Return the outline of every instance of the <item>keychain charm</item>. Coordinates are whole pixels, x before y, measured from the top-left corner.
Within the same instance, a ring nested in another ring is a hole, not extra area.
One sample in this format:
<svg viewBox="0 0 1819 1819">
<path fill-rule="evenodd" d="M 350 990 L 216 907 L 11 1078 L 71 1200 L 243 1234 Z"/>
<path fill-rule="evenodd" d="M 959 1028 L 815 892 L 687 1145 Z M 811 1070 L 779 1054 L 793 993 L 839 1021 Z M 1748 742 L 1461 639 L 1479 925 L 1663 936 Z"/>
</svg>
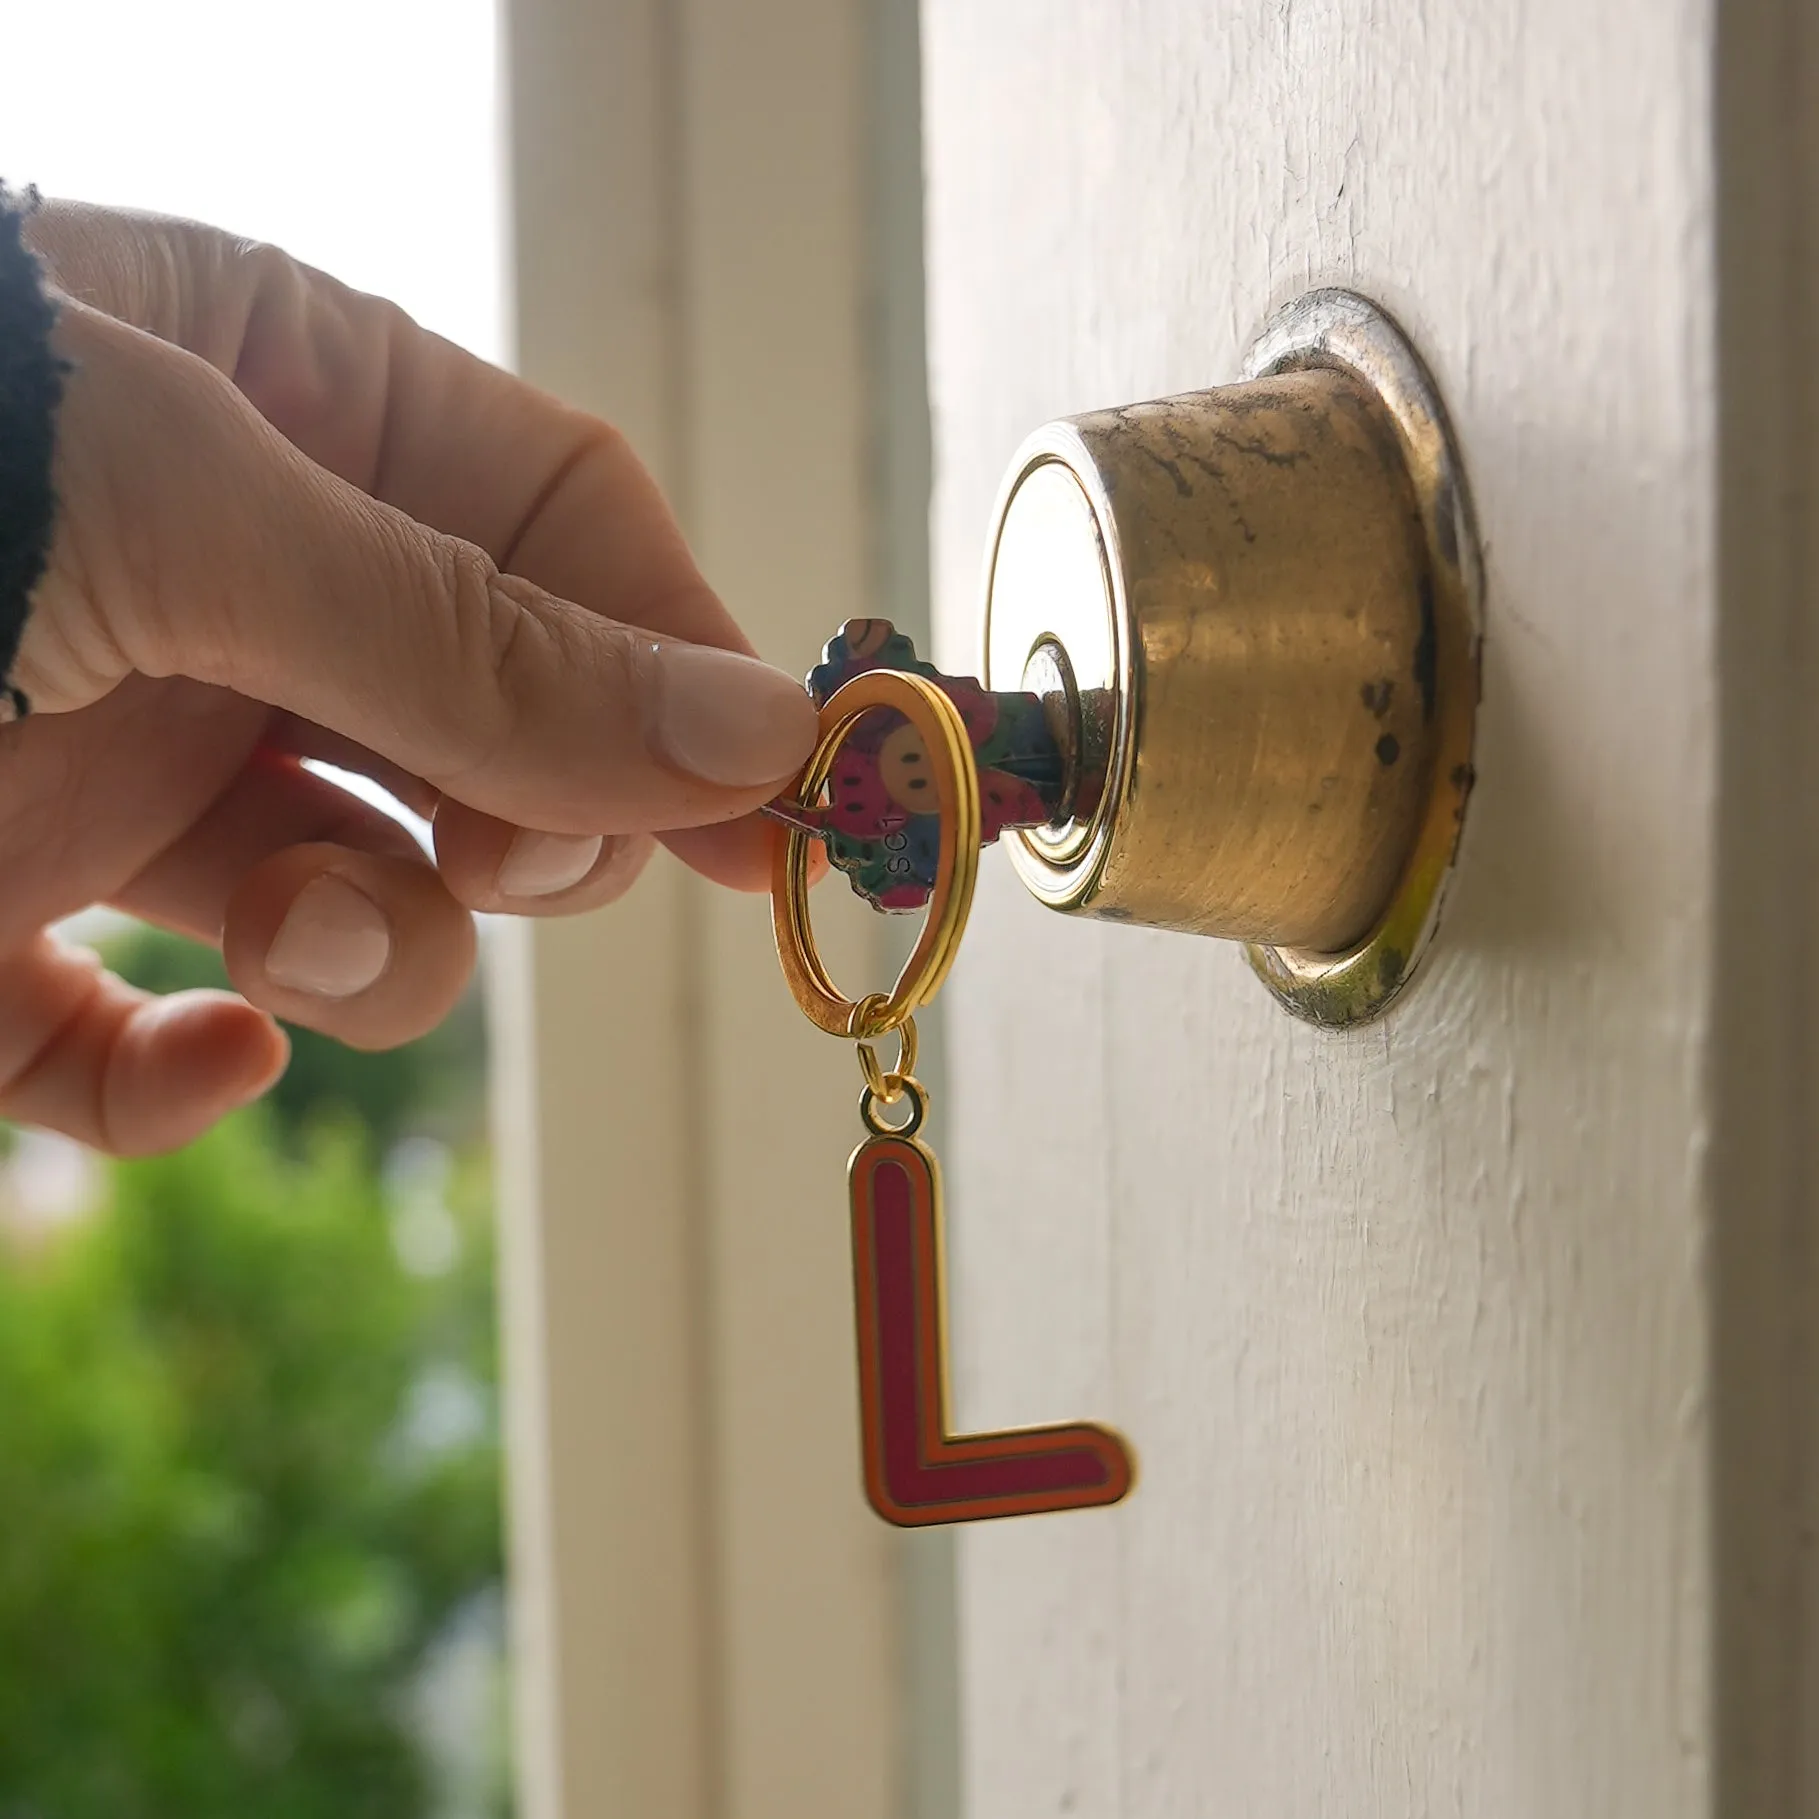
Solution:
<svg viewBox="0 0 1819 1819">
<path fill-rule="evenodd" d="M 839 684 L 821 707 L 820 738 L 790 802 L 773 805 L 785 826 L 773 868 L 773 926 L 786 979 L 803 1010 L 823 1031 L 855 1040 L 865 1084 L 859 1108 L 867 1135 L 849 1162 L 864 1484 L 875 1512 L 903 1527 L 1095 1507 L 1121 1500 L 1134 1480 L 1134 1464 L 1124 1440 L 1108 1428 L 1082 1422 L 962 1436 L 949 1432 L 941 1191 L 937 1159 L 918 1136 L 928 1111 L 928 1092 L 915 1077 L 915 1011 L 930 1001 L 951 968 L 976 885 L 982 829 L 979 776 L 967 722 L 946 688 L 952 679 L 873 666 Z M 922 755 L 938 834 L 923 934 L 890 992 L 850 1001 L 833 985 L 817 950 L 807 907 L 807 842 L 822 833 L 815 814 L 845 743 L 863 723 L 889 713 L 893 726 L 910 729 Z M 882 1068 L 873 1045 L 894 1032 L 902 1045 L 895 1069 Z M 908 1107 L 900 1123 L 882 1115 L 898 1104 Z"/>
<path fill-rule="evenodd" d="M 926 1093 L 912 1077 L 901 1078 L 901 1093 L 912 1105 L 907 1121 L 895 1129 L 878 1122 L 874 1095 L 867 1087 L 860 1114 L 873 1135 L 855 1152 L 849 1167 L 865 1486 L 876 1513 L 901 1527 L 1083 1508 L 1120 1501 L 1130 1487 L 1133 1467 L 1122 1440 L 1104 1427 L 1084 1423 L 961 1436 L 949 1432 L 940 1180 L 937 1159 L 915 1136 L 926 1113 Z"/>
<path fill-rule="evenodd" d="M 904 714 L 882 708 L 848 731 L 825 803 L 772 803 L 766 812 L 823 840 L 833 866 L 847 876 L 855 893 L 886 914 L 920 909 L 930 900 L 938 873 L 941 827 L 935 804 L 934 758 L 919 727 Z M 958 710 L 972 759 L 979 813 L 977 844 L 993 844 L 1007 828 L 1039 826 L 1065 817 L 1070 769 L 1046 718 L 1041 697 L 1032 692 L 991 692 L 974 678 L 947 675 L 919 657 L 911 640 L 885 619 L 850 620 L 825 647 L 822 660 L 808 676 L 808 690 L 819 709 L 857 676 L 884 671 L 913 674 L 936 684 Z"/>
</svg>

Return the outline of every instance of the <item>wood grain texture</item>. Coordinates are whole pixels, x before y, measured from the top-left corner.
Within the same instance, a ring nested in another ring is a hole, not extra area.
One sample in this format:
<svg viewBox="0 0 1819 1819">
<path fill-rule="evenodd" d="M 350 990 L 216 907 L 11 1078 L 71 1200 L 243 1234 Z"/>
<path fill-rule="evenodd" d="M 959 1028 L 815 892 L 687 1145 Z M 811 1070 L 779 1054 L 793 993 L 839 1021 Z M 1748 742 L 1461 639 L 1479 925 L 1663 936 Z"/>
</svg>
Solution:
<svg viewBox="0 0 1819 1819">
<path fill-rule="evenodd" d="M 1364 288 L 1401 318 L 1435 369 L 1462 437 L 1487 549 L 1489 609 L 1479 771 L 1460 875 L 1427 977 L 1388 1023 L 1336 1038 L 1286 1020 L 1226 945 L 1049 916 L 993 861 L 947 1003 L 955 1085 L 934 1141 L 951 1161 L 957 1417 L 967 1427 L 1096 1415 L 1132 1436 L 1142 1477 L 1124 1509 L 969 1533 L 960 1559 L 966 1799 L 976 1817 L 1675 1819 L 1713 1810 L 1712 1178 L 1719 626 L 1712 12 L 1693 0 L 1589 7 L 1572 0 L 1387 8 L 1358 0 L 931 3 L 925 11 L 931 348 L 936 430 L 935 590 L 943 658 L 974 654 L 982 541 L 1001 465 L 1024 432 L 1048 417 L 1225 381 L 1270 309 L 1321 282 Z"/>
</svg>

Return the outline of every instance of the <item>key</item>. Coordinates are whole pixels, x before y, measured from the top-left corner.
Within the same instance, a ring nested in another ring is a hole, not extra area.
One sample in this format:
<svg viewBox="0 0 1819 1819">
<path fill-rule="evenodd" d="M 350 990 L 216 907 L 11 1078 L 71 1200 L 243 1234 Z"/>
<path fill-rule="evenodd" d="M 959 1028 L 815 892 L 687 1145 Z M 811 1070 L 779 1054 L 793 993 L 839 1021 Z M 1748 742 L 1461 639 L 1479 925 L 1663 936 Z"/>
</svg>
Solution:
<svg viewBox="0 0 1819 1819">
<path fill-rule="evenodd" d="M 776 800 L 764 811 L 823 840 L 833 865 L 847 875 L 855 892 L 881 912 L 910 912 L 926 906 L 935 882 L 939 834 L 928 755 L 914 727 L 894 709 L 879 709 L 858 727 L 842 749 L 823 804 Z M 941 688 L 962 714 L 979 772 L 982 845 L 993 844 L 1006 828 L 1042 826 L 1061 819 L 1067 768 L 1037 693 L 987 691 L 975 678 L 948 675 L 918 656 L 912 640 L 884 619 L 850 620 L 830 641 L 807 683 L 818 707 L 852 676 L 873 669 L 904 670 L 923 676 Z"/>
</svg>

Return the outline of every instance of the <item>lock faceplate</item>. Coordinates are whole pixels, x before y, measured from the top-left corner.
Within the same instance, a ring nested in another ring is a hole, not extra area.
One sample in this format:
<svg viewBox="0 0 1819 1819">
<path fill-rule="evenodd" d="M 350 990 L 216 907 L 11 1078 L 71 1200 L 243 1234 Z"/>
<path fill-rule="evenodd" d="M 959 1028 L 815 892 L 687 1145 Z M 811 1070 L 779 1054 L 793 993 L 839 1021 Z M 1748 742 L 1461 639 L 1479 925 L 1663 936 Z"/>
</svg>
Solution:
<svg viewBox="0 0 1819 1819">
<path fill-rule="evenodd" d="M 985 577 L 986 686 L 1038 693 L 1068 765 L 1063 820 L 1006 835 L 1019 875 L 1039 899 L 1063 911 L 1243 940 L 1264 982 L 1295 1013 L 1334 1026 L 1377 1015 L 1405 985 L 1431 933 L 1472 779 L 1480 578 L 1467 496 L 1438 399 L 1421 363 L 1395 325 L 1362 297 L 1324 290 L 1290 307 L 1258 337 L 1241 384 L 1054 422 L 1025 441 L 1002 487 Z"/>
</svg>

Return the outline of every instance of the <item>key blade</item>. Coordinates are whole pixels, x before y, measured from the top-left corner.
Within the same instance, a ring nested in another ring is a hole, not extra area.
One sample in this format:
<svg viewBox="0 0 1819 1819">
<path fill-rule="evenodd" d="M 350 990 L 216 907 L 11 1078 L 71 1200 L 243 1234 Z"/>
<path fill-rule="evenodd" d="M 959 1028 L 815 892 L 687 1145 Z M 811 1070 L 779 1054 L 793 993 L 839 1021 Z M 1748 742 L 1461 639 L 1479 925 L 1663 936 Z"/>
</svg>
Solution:
<svg viewBox="0 0 1819 1819">
<path fill-rule="evenodd" d="M 762 806 L 759 813 L 782 824 L 812 837 L 825 840 L 828 830 L 806 818 L 806 812 L 801 804 L 780 798 Z"/>
</svg>

